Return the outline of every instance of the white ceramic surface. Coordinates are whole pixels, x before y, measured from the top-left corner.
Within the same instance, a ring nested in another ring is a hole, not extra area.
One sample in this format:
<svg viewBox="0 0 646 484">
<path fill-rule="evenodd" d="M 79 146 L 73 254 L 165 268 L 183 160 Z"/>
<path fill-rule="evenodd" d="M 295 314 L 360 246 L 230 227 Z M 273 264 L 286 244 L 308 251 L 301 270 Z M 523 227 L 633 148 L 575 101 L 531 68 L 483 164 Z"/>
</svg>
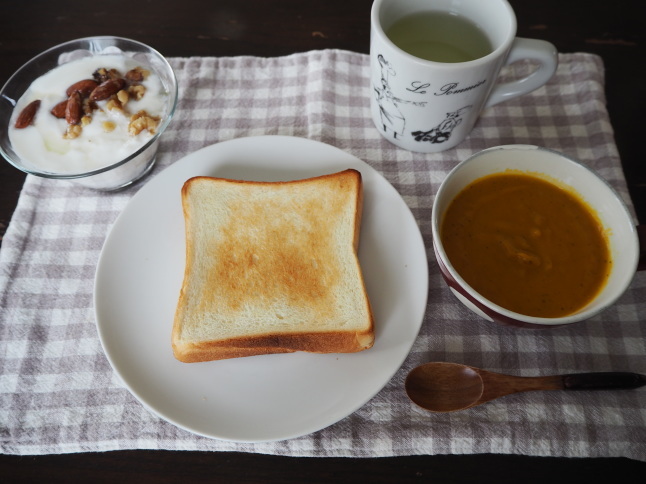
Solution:
<svg viewBox="0 0 646 484">
<path fill-rule="evenodd" d="M 588 168 L 580 163 L 554 151 L 529 145 L 506 145 L 483 150 L 457 165 L 447 176 L 436 194 L 432 215 L 433 244 L 440 267 L 452 290 L 461 301 L 480 316 L 506 324 L 535 328 L 564 325 L 587 319 L 599 313 L 617 300 L 630 284 L 637 268 L 640 252 L 636 226 L 626 206 L 610 185 Z M 510 169 L 543 174 L 574 189 L 596 212 L 607 231 L 613 260 L 613 269 L 605 287 L 591 303 L 574 314 L 558 318 L 543 318 L 526 316 L 505 309 L 482 297 L 460 277 L 449 261 L 439 237 L 442 218 L 451 201 L 462 189 L 475 180 L 490 174 L 504 171 Z"/>
<path fill-rule="evenodd" d="M 179 427 L 207 437 L 233 441 L 252 442 L 287 439 L 317 431 L 353 413 L 384 387 L 405 360 L 417 335 L 425 313 L 428 290 L 428 266 L 424 242 L 412 213 L 395 189 L 369 165 L 335 147 L 301 138 L 271 136 L 236 139 L 206 147 L 174 163 L 141 189 L 118 218 L 104 244 L 97 269 L 95 285 L 96 318 L 101 342 L 111 365 L 134 396 L 151 411 Z M 338 171 L 352 167 L 362 172 L 365 195 L 359 257 L 375 316 L 376 338 L 374 347 L 361 353 L 320 355 L 301 353 L 259 356 L 186 365 L 174 359 L 170 345 L 173 316 L 183 276 L 185 241 L 180 189 L 189 177 L 201 175 L 263 181 L 294 180 Z"/>
</svg>

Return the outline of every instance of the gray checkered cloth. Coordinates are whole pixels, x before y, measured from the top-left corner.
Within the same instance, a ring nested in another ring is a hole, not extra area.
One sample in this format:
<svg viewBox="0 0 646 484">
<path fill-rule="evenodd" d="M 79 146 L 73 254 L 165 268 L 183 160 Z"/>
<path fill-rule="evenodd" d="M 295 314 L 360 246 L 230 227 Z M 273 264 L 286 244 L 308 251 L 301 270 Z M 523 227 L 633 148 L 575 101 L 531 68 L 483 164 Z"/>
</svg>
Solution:
<svg viewBox="0 0 646 484">
<path fill-rule="evenodd" d="M 211 450 L 252 452 L 296 456 L 350 456 L 363 457 L 426 454 L 500 453 L 551 456 L 623 456 L 646 461 L 646 390 L 608 392 L 535 392 L 509 396 L 469 410 L 447 414 L 428 414 L 409 402 L 403 389 L 404 376 L 414 367 L 428 361 L 452 361 L 523 376 L 592 371 L 632 371 L 646 373 L 646 279 L 641 272 L 617 304 L 586 323 L 543 331 L 511 329 L 481 320 L 462 306 L 446 287 L 435 265 L 430 244 L 432 199 L 447 172 L 459 161 L 482 149 L 497 145 L 518 143 L 542 145 L 576 157 L 607 179 L 630 204 L 605 105 L 603 67 L 600 58 L 589 54 L 562 54 L 556 76 L 549 84 L 527 96 L 487 109 L 469 138 L 452 151 L 426 155 L 400 150 L 382 139 L 370 120 L 368 56 L 330 49 L 275 58 L 171 58 L 181 88 L 177 114 L 162 139 L 157 166 L 151 176 L 195 150 L 220 141 L 247 136 L 275 134 L 309 138 L 332 144 L 367 162 L 391 182 L 411 208 L 426 241 L 430 260 L 430 291 L 425 319 L 408 359 L 384 389 L 360 409 L 334 425 L 313 434 L 281 442 L 246 444 L 207 439 L 184 431 L 148 412 L 119 382 L 102 351 L 93 314 L 93 281 L 97 260 L 107 233 L 138 187 L 112 194 L 99 193 L 70 184 L 28 176 L 0 251 L 0 447 L 5 454 L 35 454 L 134 449 Z M 519 63 L 503 73 L 508 79 L 527 71 L 530 66 Z"/>
</svg>

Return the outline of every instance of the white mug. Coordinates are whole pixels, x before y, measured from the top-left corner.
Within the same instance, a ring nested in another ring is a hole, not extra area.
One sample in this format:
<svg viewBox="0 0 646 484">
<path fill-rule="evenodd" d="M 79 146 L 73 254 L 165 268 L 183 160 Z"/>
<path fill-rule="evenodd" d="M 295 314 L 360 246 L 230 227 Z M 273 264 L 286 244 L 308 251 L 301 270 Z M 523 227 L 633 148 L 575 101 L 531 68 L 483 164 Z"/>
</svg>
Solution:
<svg viewBox="0 0 646 484">
<path fill-rule="evenodd" d="M 442 151 L 454 147 L 468 136 L 482 111 L 489 106 L 530 92 L 544 85 L 555 73 L 559 57 L 554 46 L 546 41 L 516 37 L 516 17 L 509 3 L 505 0 L 374 0 L 371 15 L 370 64 L 371 68 L 371 114 L 376 127 L 385 138 L 400 147 L 411 151 L 429 153 Z M 479 27 L 489 40 L 493 51 L 477 59 L 464 62 L 437 62 L 413 56 L 395 45 L 385 33 L 401 17 L 431 10 L 449 13 L 468 19 Z M 539 64 L 537 69 L 526 77 L 503 84 L 496 84 L 501 67 L 523 59 L 529 59 Z"/>
</svg>

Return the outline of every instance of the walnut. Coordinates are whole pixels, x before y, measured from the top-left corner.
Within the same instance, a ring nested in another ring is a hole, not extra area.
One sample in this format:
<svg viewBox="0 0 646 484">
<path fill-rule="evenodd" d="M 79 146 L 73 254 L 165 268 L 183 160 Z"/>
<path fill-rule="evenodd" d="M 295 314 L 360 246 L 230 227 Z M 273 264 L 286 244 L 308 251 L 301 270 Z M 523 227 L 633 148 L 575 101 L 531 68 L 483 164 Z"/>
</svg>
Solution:
<svg viewBox="0 0 646 484">
<path fill-rule="evenodd" d="M 118 70 L 114 69 L 99 68 L 93 73 L 93 77 L 97 82 L 101 83 L 111 79 L 123 78 L 122 77 Z"/>
<path fill-rule="evenodd" d="M 90 124 L 92 120 L 92 117 L 88 115 L 86 115 L 82 117 L 80 123 L 81 121 L 81 126 L 86 126 Z"/>
<path fill-rule="evenodd" d="M 82 129 L 81 125 L 69 125 L 67 130 L 63 136 L 64 139 L 73 139 L 77 138 L 81 135 L 82 131 Z"/>
<path fill-rule="evenodd" d="M 160 117 L 151 116 L 145 111 L 140 111 L 130 117 L 130 122 L 128 126 L 128 130 L 131 135 L 135 136 L 144 130 L 147 130 L 149 133 L 154 134 L 160 121 Z"/>
<path fill-rule="evenodd" d="M 97 109 L 97 106 L 95 102 L 86 97 L 86 98 L 83 99 L 83 103 L 82 107 L 84 115 L 90 115 L 93 111 Z"/>
<path fill-rule="evenodd" d="M 116 127 L 116 124 L 112 121 L 104 121 L 102 124 L 102 126 L 105 132 L 109 132 L 113 131 Z"/>
<path fill-rule="evenodd" d="M 137 101 L 142 99 L 144 97 L 146 90 L 145 86 L 141 85 L 133 85 L 128 87 L 128 91 L 129 95 Z"/>
<path fill-rule="evenodd" d="M 116 95 L 119 102 L 120 102 L 122 106 L 126 104 L 127 103 L 129 99 L 129 95 L 128 91 L 121 89 L 123 90 L 118 91 Z"/>
<path fill-rule="evenodd" d="M 126 73 L 125 78 L 129 81 L 135 83 L 141 82 L 146 79 L 150 75 L 150 71 L 146 70 L 141 67 L 137 67 L 132 69 Z"/>
<path fill-rule="evenodd" d="M 106 103 L 105 108 L 108 110 L 114 110 L 123 111 L 123 106 L 120 101 L 116 95 L 113 95 Z"/>
</svg>

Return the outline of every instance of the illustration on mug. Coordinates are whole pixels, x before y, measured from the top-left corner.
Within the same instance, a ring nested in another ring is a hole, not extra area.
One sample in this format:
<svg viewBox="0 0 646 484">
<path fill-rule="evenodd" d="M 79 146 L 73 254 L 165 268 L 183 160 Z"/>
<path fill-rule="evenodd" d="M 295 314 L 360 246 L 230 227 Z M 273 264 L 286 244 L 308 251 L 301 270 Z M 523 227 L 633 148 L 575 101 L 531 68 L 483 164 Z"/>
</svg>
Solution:
<svg viewBox="0 0 646 484">
<path fill-rule="evenodd" d="M 411 104 L 417 106 L 424 106 L 427 102 L 408 101 L 395 96 L 392 92 L 389 82 L 389 76 L 396 76 L 396 72 L 385 58 L 379 53 L 378 58 L 381 71 L 381 87 L 373 86 L 375 91 L 377 103 L 379 107 L 380 115 L 383 131 L 387 134 L 392 131 L 394 138 L 401 137 L 405 131 L 406 119 L 399 108 L 398 104 Z"/>
<path fill-rule="evenodd" d="M 427 131 L 416 131 L 411 133 L 415 140 L 419 142 L 429 142 L 434 144 L 446 142 L 450 137 L 452 132 L 462 121 L 462 115 L 468 111 L 473 106 L 469 105 L 461 108 L 454 112 L 450 112 L 446 114 L 446 118 L 439 123 L 438 125 Z"/>
</svg>

